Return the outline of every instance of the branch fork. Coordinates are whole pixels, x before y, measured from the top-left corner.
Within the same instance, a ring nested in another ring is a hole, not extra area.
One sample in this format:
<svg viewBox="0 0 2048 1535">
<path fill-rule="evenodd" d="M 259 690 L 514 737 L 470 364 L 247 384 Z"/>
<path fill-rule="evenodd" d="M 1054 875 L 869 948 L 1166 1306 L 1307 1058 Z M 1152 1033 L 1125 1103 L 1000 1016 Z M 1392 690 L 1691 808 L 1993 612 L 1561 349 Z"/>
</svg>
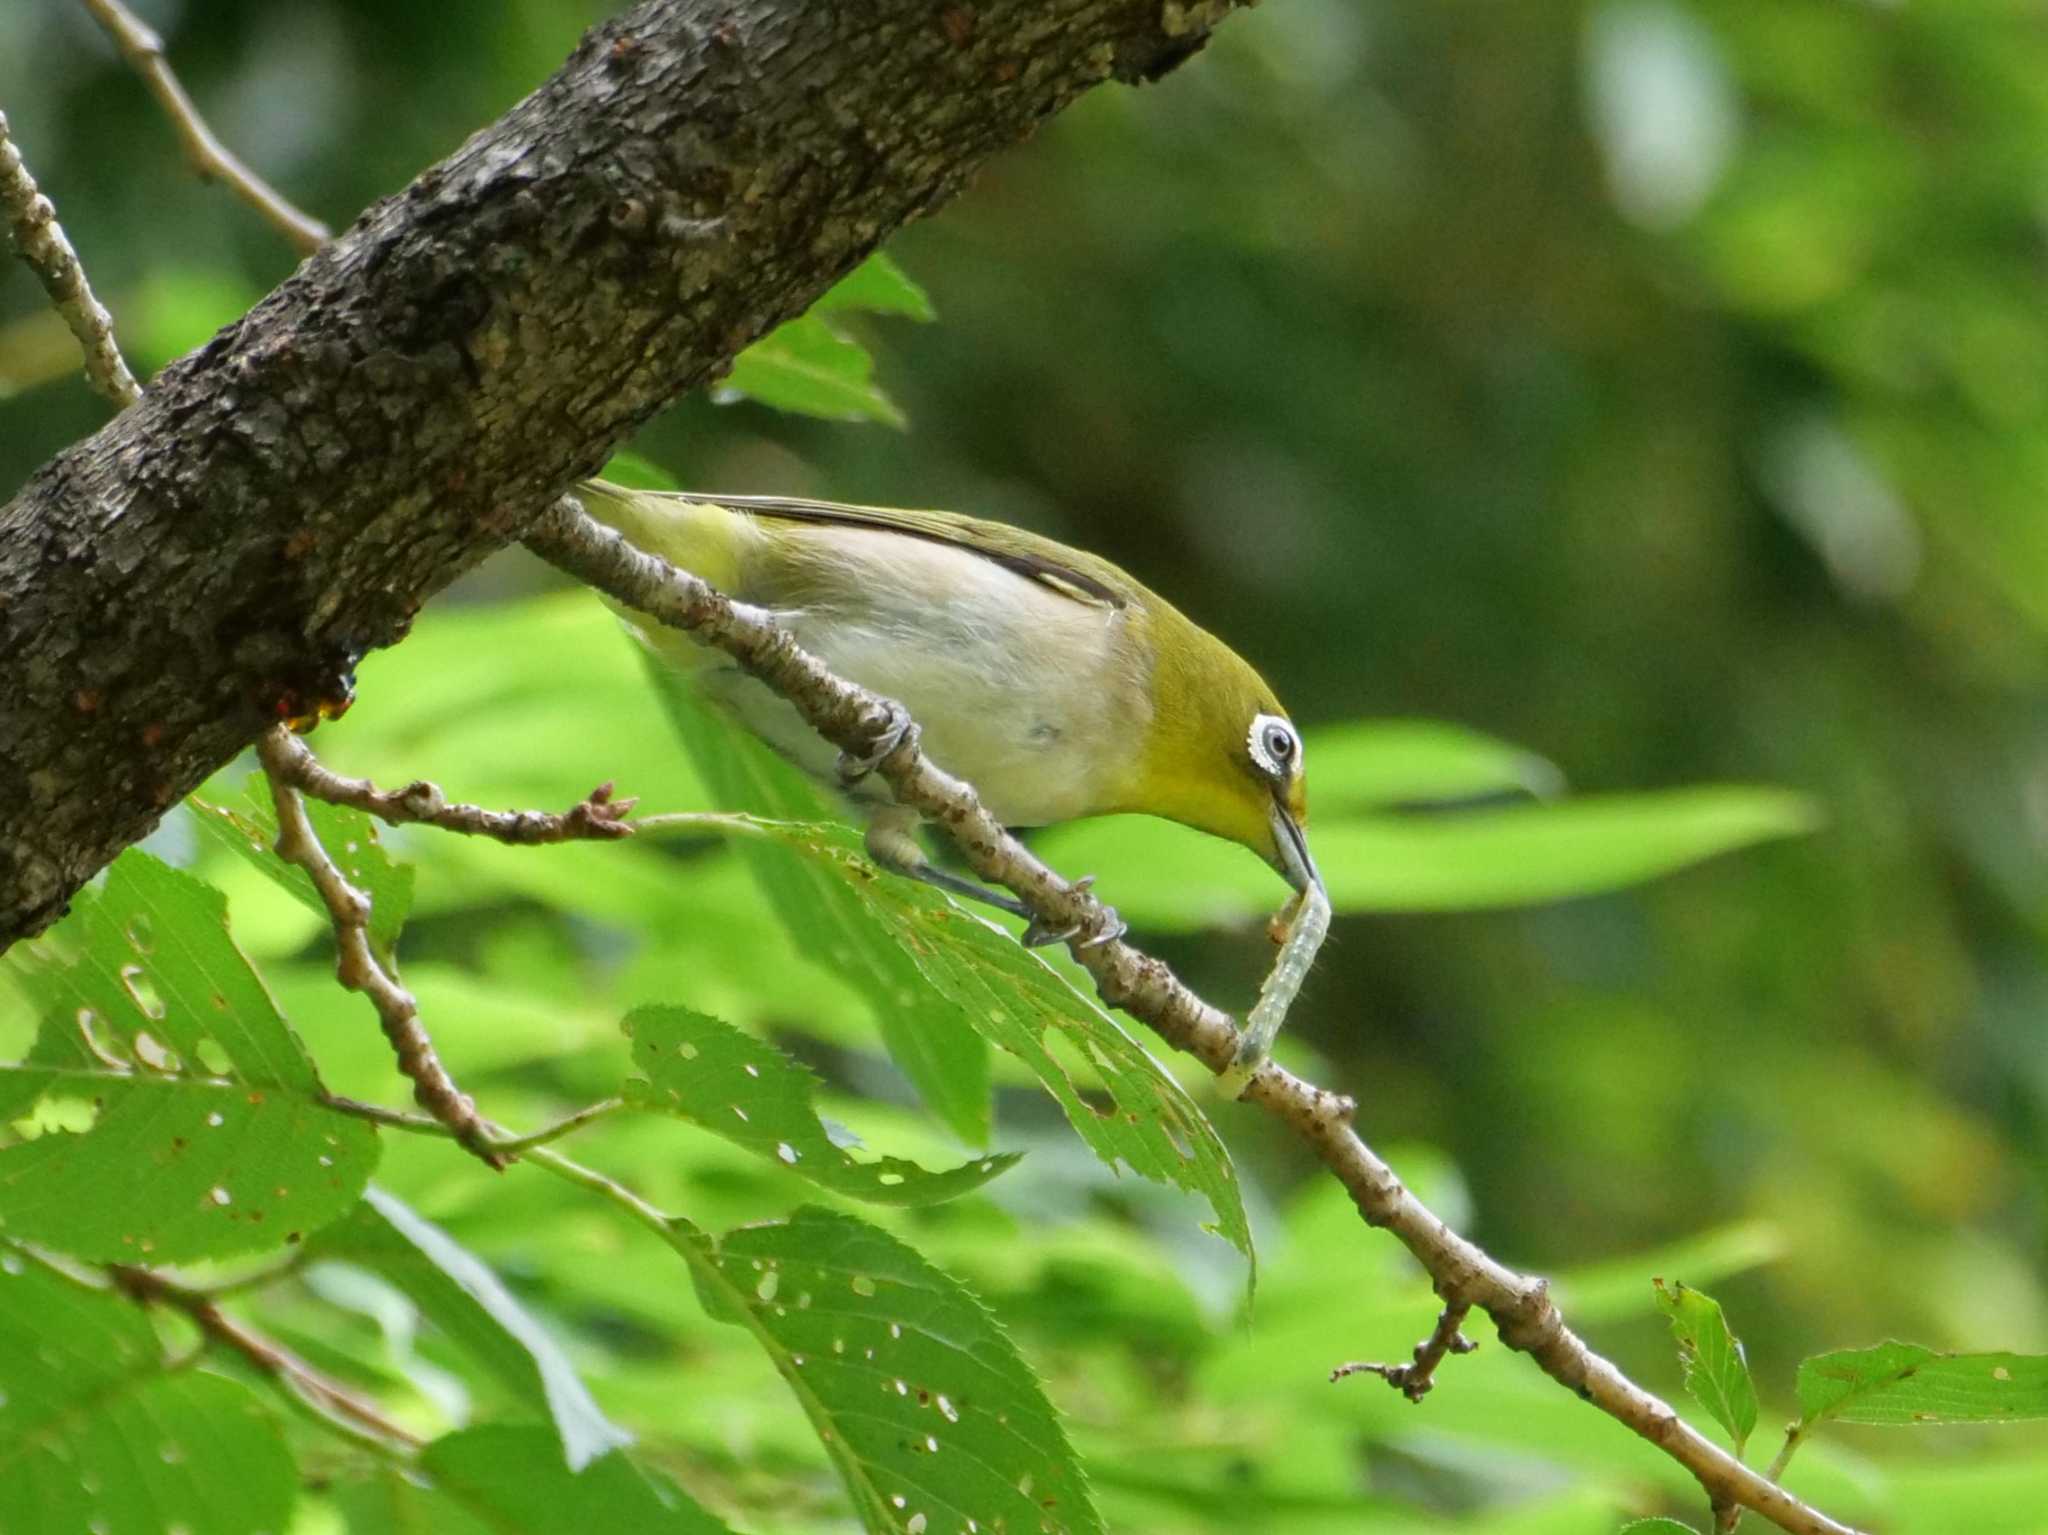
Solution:
<svg viewBox="0 0 2048 1535">
<path fill-rule="evenodd" d="M 1472 1353 L 1479 1345 L 1464 1335 L 1460 1329 L 1471 1308 L 1469 1304 L 1455 1302 L 1445 1306 L 1431 1334 L 1416 1345 L 1411 1360 L 1403 1363 L 1352 1362 L 1334 1367 L 1330 1378 L 1333 1383 L 1357 1374 L 1372 1374 L 1380 1377 L 1414 1403 L 1420 1403 L 1432 1388 L 1437 1367 L 1447 1355 Z"/>
</svg>

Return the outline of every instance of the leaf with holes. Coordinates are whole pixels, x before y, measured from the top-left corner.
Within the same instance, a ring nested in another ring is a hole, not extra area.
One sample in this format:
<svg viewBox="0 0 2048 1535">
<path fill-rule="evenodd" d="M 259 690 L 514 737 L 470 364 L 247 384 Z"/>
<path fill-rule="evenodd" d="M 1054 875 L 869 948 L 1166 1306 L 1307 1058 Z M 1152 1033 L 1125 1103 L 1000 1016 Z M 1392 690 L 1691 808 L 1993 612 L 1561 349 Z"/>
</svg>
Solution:
<svg viewBox="0 0 2048 1535">
<path fill-rule="evenodd" d="M 1215 1230 L 1250 1259 L 1253 1249 L 1234 1167 L 1211 1123 L 1184 1090 L 1117 1021 L 1004 931 L 918 881 L 877 875 L 850 832 L 835 826 L 762 823 L 762 834 L 781 842 L 842 883 L 939 993 L 955 1003 L 982 1037 L 1025 1063 L 1053 1095 L 1082 1139 L 1113 1169 L 1121 1162 L 1145 1177 L 1202 1196 L 1216 1215 Z"/>
<path fill-rule="evenodd" d="M 631 1040 L 634 1061 L 647 1078 L 626 1083 L 625 1098 L 636 1107 L 680 1115 L 832 1191 L 884 1204 L 915 1205 L 933 1203 L 976 1189 L 1017 1161 L 1016 1154 L 985 1157 L 938 1173 L 898 1157 L 861 1161 L 832 1141 L 811 1105 L 818 1081 L 799 1061 L 715 1018 L 681 1007 L 636 1008 L 621 1024 Z"/>
<path fill-rule="evenodd" d="M 302 799 L 317 836 L 344 878 L 372 901 L 368 937 L 380 961 L 389 963 L 413 901 L 415 870 L 392 858 L 381 842 L 378 823 L 362 811 L 307 797 Z M 307 872 L 275 855 L 276 819 L 262 775 L 250 775 L 245 800 L 238 806 L 217 805 L 195 796 L 187 801 L 205 842 L 245 860 L 325 922 L 329 914 Z"/>
<path fill-rule="evenodd" d="M 165 1374 L 160 1346 L 147 1316 L 126 1299 L 63 1275 L 0 1244 L 0 1479 L 7 1535 L 73 1535 L 86 1530 L 146 1531 L 203 1530 L 212 1535 L 275 1535 L 290 1523 L 299 1475 L 280 1430 L 255 1394 L 239 1383 L 193 1368 Z"/>
<path fill-rule="evenodd" d="M 2048 1418 L 2048 1355 L 1941 1353 L 1918 1345 L 1889 1341 L 1870 1348 L 1832 1352 L 1802 1360 L 1796 1380 L 1803 1428 L 1824 1420 L 1871 1425 L 1986 1423 Z"/>
<path fill-rule="evenodd" d="M 692 1266 L 708 1309 L 755 1332 L 806 1411 L 846 1485 L 865 1527 L 876 1535 L 935 1535 L 974 1528 L 1084 1535 L 1102 1528 L 1080 1468 L 1057 1414 L 1032 1370 L 977 1298 L 895 1238 L 848 1215 L 805 1207 L 785 1221 L 742 1228 L 717 1241 L 693 1233 L 710 1262 Z"/>
<path fill-rule="evenodd" d="M 1729 1434 L 1738 1460 L 1758 1418 L 1758 1399 L 1741 1343 L 1735 1338 L 1718 1303 L 1704 1293 L 1680 1283 L 1668 1285 L 1660 1278 L 1652 1281 L 1659 1305 L 1670 1323 L 1688 1390 Z"/>
<path fill-rule="evenodd" d="M 348 1218 L 326 1228 L 311 1244 L 314 1257 L 342 1260 L 371 1270 L 404 1292 L 424 1315 L 487 1369 L 522 1401 L 549 1415 L 559 1442 L 552 1453 L 575 1472 L 611 1450 L 630 1443 L 632 1435 L 606 1419 L 559 1343 L 509 1290 L 487 1264 L 389 1192 L 372 1186 Z"/>
<path fill-rule="evenodd" d="M 926 981 L 918 967 L 854 891 L 815 863 L 771 841 L 748 838 L 738 849 L 778 915 L 808 954 L 837 973 L 860 993 L 874 1012 L 890 1055 L 926 1103 L 969 1146 L 987 1146 L 991 1127 L 991 1082 L 988 1052 L 966 1010 Z M 675 729 L 722 809 L 803 822 L 829 820 L 839 813 L 829 799 L 796 770 L 700 700 L 688 682 L 651 654 L 645 657 L 649 675 Z"/>
<path fill-rule="evenodd" d="M 225 900 L 212 888 L 132 848 L 117 861 L 103 890 L 81 892 L 68 919 L 16 956 L 17 975 L 42 1021 L 27 1060 L 0 1068 L 0 1112 L 41 1104 L 44 1134 L 0 1151 L 0 1232 L 93 1259 L 174 1262 L 282 1245 L 342 1214 L 359 1195 L 376 1160 L 377 1140 L 372 1127 L 322 1108 L 314 1065 L 225 930 Z"/>
<path fill-rule="evenodd" d="M 434 1531 L 438 1535 L 606 1535 L 615 1531 L 638 1535 L 729 1535 L 727 1526 L 700 1507 L 666 1477 L 614 1449 L 577 1473 L 566 1468 L 547 1430 L 526 1426 L 488 1425 L 446 1435 L 427 1446 L 419 1465 L 424 1474 L 389 1474 L 338 1488 L 336 1497 L 353 1532 L 382 1535 L 394 1530 Z"/>
</svg>

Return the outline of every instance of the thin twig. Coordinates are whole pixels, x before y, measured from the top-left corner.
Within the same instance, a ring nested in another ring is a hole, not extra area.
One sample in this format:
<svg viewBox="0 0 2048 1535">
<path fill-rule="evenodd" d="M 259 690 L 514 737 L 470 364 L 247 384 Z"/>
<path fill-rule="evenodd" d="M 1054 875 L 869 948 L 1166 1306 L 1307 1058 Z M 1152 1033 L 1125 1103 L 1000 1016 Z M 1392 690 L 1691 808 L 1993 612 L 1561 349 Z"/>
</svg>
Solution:
<svg viewBox="0 0 2048 1535">
<path fill-rule="evenodd" d="M 625 1107 L 623 1098 L 613 1097 L 586 1106 L 537 1131 L 518 1137 L 500 1137 L 494 1141 L 495 1150 L 506 1156 L 516 1157 L 574 1133 Z"/>
<path fill-rule="evenodd" d="M 276 850 L 279 857 L 306 870 L 329 913 L 337 946 L 337 977 L 341 985 L 369 997 L 403 1072 L 413 1083 L 417 1103 L 452 1131 L 464 1146 L 495 1169 L 503 1169 L 506 1159 L 493 1148 L 490 1128 L 479 1114 L 472 1099 L 460 1091 L 442 1063 L 419 1016 L 417 1001 L 377 961 L 368 937 L 371 899 L 348 883 L 317 837 L 298 791 L 288 779 L 289 730 L 278 725 L 258 740 L 257 753 L 267 772 L 279 827 Z"/>
<path fill-rule="evenodd" d="M 612 1097 L 587 1105 L 534 1132 L 521 1136 L 510 1136 L 501 1127 L 485 1122 L 490 1136 L 488 1144 L 492 1152 L 509 1159 L 568 1136 L 626 1107 L 623 1098 Z M 324 1108 L 402 1132 L 447 1137 L 456 1136 L 454 1128 L 429 1115 L 416 1114 L 331 1093 L 320 1097 Z"/>
<path fill-rule="evenodd" d="M 171 121 L 190 164 L 201 179 L 223 181 L 305 255 L 319 249 L 331 235 L 327 227 L 295 207 L 232 154 L 210 131 L 167 63 L 161 37 L 117 0 L 82 0 L 133 70 L 139 75 Z"/>
<path fill-rule="evenodd" d="M 111 1264 L 107 1271 L 115 1285 L 138 1304 L 167 1306 L 186 1315 L 210 1343 L 229 1350 L 280 1385 L 292 1397 L 309 1407 L 327 1424 L 388 1453 L 394 1447 L 408 1454 L 417 1453 L 423 1441 L 384 1416 L 374 1404 L 323 1373 L 279 1343 L 223 1312 L 212 1294 L 184 1287 L 148 1269 Z"/>
<path fill-rule="evenodd" d="M 419 779 L 396 791 L 380 791 L 373 782 L 336 773 L 319 760 L 301 738 L 289 734 L 277 746 L 278 769 L 290 784 L 317 799 L 353 807 L 392 824 L 428 824 L 447 831 L 482 836 L 515 845 L 536 845 L 586 839 L 616 839 L 631 835 L 636 828 L 625 820 L 637 799 L 614 800 L 612 783 L 601 784 L 585 800 L 565 812 L 493 811 L 471 804 L 449 802 L 438 785 Z"/>
<path fill-rule="evenodd" d="M 141 388 L 122 357 L 113 334 L 111 316 L 94 295 L 74 250 L 54 215 L 53 205 L 39 190 L 14 144 L 5 114 L 0 112 L 0 208 L 5 210 L 16 249 L 37 277 L 82 348 L 86 376 L 96 390 L 122 410 L 140 398 Z"/>
<path fill-rule="evenodd" d="M 787 699 L 826 740 L 860 760 L 898 731 L 902 737 L 875 765 L 897 801 L 916 810 L 951 838 L 975 873 L 1014 892 L 1043 925 L 1070 934 L 1069 950 L 1090 973 L 1105 1003 L 1123 1009 L 1220 1076 L 1231 1066 L 1239 1038 L 1233 1019 L 1192 993 L 1163 963 L 1114 937 L 1115 919 L 1087 890 L 1058 876 L 1009 835 L 966 785 L 924 759 L 898 705 L 837 678 L 776 625 L 736 607 L 701 580 L 641 551 L 585 515 L 573 496 L 560 499 L 526 534 L 526 543 L 544 559 L 624 603 L 722 650 Z M 1446 1303 L 1485 1310 L 1507 1346 L 1528 1354 L 1555 1380 L 1662 1449 L 1694 1475 L 1712 1501 L 1741 1503 L 1793 1535 L 1853 1535 L 1850 1530 L 1745 1466 L 1683 1421 L 1668 1404 L 1635 1383 L 1567 1328 L 1543 1280 L 1516 1273 L 1452 1230 L 1411 1193 L 1351 1126 L 1356 1104 L 1268 1062 L 1253 1077 L 1243 1096 L 1283 1121 L 1345 1187 L 1368 1223 L 1390 1230 L 1424 1265 Z"/>
<path fill-rule="evenodd" d="M 1397 1364 L 1359 1361 L 1344 1364 L 1333 1368 L 1330 1379 L 1335 1382 L 1356 1374 L 1377 1374 L 1413 1402 L 1419 1403 L 1433 1387 L 1435 1369 L 1448 1354 L 1463 1354 L 1473 1352 L 1478 1345 L 1459 1331 L 1470 1310 L 1469 1303 L 1455 1302 L 1445 1306 L 1429 1336 L 1416 1345 L 1410 1361 Z"/>
</svg>

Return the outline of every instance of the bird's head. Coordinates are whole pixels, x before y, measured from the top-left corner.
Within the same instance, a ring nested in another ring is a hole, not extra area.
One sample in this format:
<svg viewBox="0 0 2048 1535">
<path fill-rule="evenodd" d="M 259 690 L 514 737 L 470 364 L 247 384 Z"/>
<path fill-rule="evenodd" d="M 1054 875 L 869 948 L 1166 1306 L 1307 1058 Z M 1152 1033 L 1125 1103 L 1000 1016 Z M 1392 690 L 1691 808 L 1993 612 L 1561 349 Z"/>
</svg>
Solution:
<svg viewBox="0 0 2048 1535">
<path fill-rule="evenodd" d="M 1154 706 L 1134 788 L 1123 808 L 1164 816 L 1253 849 L 1299 892 L 1323 883 L 1306 843 L 1306 785 L 1301 736 L 1259 674 L 1229 647 L 1163 603 L 1153 616 L 1152 702 Z"/>
</svg>

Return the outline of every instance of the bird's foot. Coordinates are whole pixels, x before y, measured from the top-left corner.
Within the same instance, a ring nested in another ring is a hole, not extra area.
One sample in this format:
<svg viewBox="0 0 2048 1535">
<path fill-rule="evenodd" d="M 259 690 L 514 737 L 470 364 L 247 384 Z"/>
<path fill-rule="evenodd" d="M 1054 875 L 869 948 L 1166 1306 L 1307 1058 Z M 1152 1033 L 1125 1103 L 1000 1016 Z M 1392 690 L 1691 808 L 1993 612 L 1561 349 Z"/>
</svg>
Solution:
<svg viewBox="0 0 2048 1535">
<path fill-rule="evenodd" d="M 1081 923 L 1055 929 L 1034 915 L 1018 941 L 1029 949 L 1070 942 L 1084 930 Z M 1085 949 L 1098 947 L 1123 937 L 1129 930 L 1114 908 L 1104 904 L 1101 908 L 1105 920 L 1096 925 L 1098 929 L 1078 945 Z M 1072 882 L 1072 888 L 1078 892 L 1091 889 L 1095 876 L 1083 875 Z"/>
<path fill-rule="evenodd" d="M 836 763 L 836 773 L 841 784 L 850 787 L 868 776 L 892 753 L 907 741 L 915 746 L 919 737 L 919 728 L 905 708 L 891 700 L 883 700 L 887 713 L 885 723 L 873 738 L 867 751 L 859 756 L 846 750 L 840 753 Z"/>
</svg>

